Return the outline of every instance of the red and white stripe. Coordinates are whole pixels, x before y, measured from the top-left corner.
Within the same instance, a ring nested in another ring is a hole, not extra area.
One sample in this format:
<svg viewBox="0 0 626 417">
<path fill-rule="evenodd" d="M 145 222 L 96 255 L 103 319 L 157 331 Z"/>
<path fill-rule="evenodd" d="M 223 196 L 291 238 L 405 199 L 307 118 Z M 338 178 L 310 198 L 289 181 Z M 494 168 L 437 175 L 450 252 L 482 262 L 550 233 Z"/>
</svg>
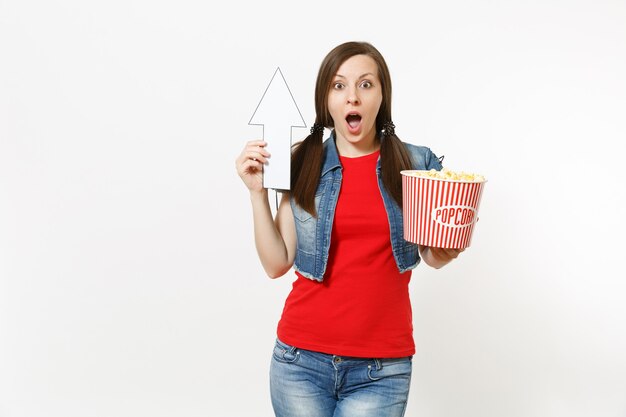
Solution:
<svg viewBox="0 0 626 417">
<path fill-rule="evenodd" d="M 485 182 L 460 182 L 420 177 L 403 174 L 403 215 L 404 237 L 407 241 L 427 246 L 446 248 L 465 248 L 470 245 Z M 433 210 L 443 207 L 469 207 L 474 209 L 474 218 L 471 223 L 463 226 L 449 226 L 435 221 L 432 217 Z"/>
</svg>

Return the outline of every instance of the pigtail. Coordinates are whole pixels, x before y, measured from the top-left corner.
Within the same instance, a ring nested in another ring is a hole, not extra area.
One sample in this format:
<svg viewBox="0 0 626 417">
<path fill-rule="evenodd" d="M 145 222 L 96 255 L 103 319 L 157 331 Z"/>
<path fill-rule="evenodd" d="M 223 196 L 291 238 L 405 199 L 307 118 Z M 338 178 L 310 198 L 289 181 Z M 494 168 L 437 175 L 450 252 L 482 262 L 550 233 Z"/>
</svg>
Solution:
<svg viewBox="0 0 626 417">
<path fill-rule="evenodd" d="M 315 123 L 311 129 L 311 133 L 301 142 L 294 145 L 294 149 L 292 153 L 291 168 L 291 188 L 292 196 L 297 204 L 312 215 L 317 216 L 315 205 L 315 195 L 319 182 L 322 163 L 323 151 L 323 138 L 324 128 L 320 123 Z"/>
<path fill-rule="evenodd" d="M 395 126 L 390 121 L 383 124 L 383 128 L 381 132 L 381 145 L 380 149 L 381 167 L 381 174 L 384 187 L 400 207 L 402 207 L 402 178 L 401 171 L 413 169 L 412 161 L 409 153 L 403 142 L 399 139 L 394 130 Z"/>
</svg>

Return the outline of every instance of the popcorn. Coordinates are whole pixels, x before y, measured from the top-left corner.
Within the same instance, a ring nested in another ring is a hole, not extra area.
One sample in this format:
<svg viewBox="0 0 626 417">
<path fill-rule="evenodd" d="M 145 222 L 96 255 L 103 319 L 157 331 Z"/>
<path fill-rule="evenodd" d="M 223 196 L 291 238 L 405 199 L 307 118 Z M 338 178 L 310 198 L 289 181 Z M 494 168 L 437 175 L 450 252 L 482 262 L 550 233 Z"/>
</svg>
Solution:
<svg viewBox="0 0 626 417">
<path fill-rule="evenodd" d="M 424 170 L 418 170 L 404 171 L 409 175 L 418 177 L 438 179 L 458 181 L 471 182 L 485 182 L 485 177 L 481 175 L 472 173 L 467 173 L 462 171 L 458 172 L 453 171 L 446 168 L 444 168 L 440 171 L 433 169 L 428 171 Z"/>
</svg>

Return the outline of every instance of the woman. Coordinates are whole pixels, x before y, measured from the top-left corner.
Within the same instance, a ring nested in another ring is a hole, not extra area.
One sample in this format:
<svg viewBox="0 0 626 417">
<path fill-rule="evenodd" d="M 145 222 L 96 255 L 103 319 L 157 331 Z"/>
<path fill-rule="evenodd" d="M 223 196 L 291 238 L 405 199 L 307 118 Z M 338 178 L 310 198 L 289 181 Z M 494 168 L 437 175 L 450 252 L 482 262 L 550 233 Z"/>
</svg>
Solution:
<svg viewBox="0 0 626 417">
<path fill-rule="evenodd" d="M 284 193 L 274 220 L 266 191 L 262 186 L 262 167 L 270 158 L 263 141 L 249 141 L 236 161 L 237 171 L 249 190 L 253 209 L 255 243 L 260 260 L 267 274 L 273 278 L 283 276 L 293 265 L 297 276 L 286 302 L 278 327 L 270 372 L 272 404 L 277 417 L 403 416 L 406 408 L 411 374 L 411 358 L 415 351 L 412 333 L 412 316 L 408 288 L 412 270 L 422 258 L 430 266 L 440 268 L 458 256 L 460 250 L 419 247 L 403 240 L 401 169 L 442 169 L 439 160 L 428 148 L 403 143 L 395 134 L 391 116 L 391 83 L 388 68 L 382 55 L 370 43 L 348 42 L 334 48 L 322 62 L 317 79 L 315 97 L 316 120 L 308 137 L 295 147 L 292 157 L 291 193 Z M 323 142 L 324 127 L 332 130 L 329 138 Z"/>
</svg>

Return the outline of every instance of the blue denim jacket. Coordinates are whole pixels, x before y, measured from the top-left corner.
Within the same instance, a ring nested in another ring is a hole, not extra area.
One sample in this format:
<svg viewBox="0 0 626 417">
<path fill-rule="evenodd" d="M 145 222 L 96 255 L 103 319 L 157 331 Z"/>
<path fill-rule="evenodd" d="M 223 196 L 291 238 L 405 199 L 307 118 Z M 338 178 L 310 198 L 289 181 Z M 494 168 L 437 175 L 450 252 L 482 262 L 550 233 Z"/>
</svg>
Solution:
<svg viewBox="0 0 626 417">
<path fill-rule="evenodd" d="M 318 216 L 314 217 L 295 203 L 292 196 L 291 201 L 291 206 L 294 216 L 297 238 L 297 244 L 294 267 L 302 276 L 321 282 L 327 266 L 335 208 L 337 203 L 342 180 L 342 170 L 335 142 L 334 130 L 331 135 L 323 144 L 324 148 L 323 159 L 320 179 L 315 198 L 315 205 Z M 388 193 L 382 184 L 380 158 L 376 168 L 379 186 L 388 217 L 390 229 L 390 238 L 393 254 L 398 268 L 401 273 L 416 267 L 420 261 L 417 245 L 403 240 L 403 224 L 402 209 Z M 414 169 L 442 169 L 440 161 L 430 149 L 426 147 L 405 144 L 412 158 Z"/>
</svg>

